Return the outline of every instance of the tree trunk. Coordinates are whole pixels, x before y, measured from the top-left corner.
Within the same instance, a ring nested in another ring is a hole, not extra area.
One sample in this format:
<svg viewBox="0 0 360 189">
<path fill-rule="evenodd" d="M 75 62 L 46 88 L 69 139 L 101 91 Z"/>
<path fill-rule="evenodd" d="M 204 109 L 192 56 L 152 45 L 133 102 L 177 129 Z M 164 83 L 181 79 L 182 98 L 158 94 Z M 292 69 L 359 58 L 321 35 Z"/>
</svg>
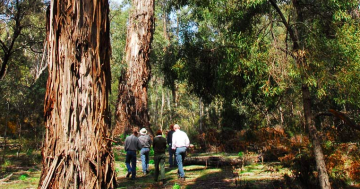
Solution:
<svg viewBox="0 0 360 189">
<path fill-rule="evenodd" d="M 316 164 L 316 168 L 318 172 L 319 178 L 320 187 L 323 189 L 329 189 L 331 188 L 325 162 L 323 153 L 318 133 L 313 121 L 312 122 L 313 118 L 311 110 L 311 98 L 309 88 L 306 84 L 303 84 L 302 88 L 303 106 L 304 110 L 305 122 L 309 131 L 310 139 L 311 137 L 312 141 L 314 153 Z"/>
<path fill-rule="evenodd" d="M 153 132 L 150 127 L 148 111 L 148 103 L 147 90 L 150 73 L 149 57 L 154 28 L 154 0 L 133 0 L 132 5 L 134 8 L 130 16 L 130 21 L 127 33 L 126 52 L 125 61 L 127 65 L 127 71 L 120 77 L 118 99 L 116 113 L 116 129 L 114 132 L 115 136 L 121 133 L 130 133 L 134 127 L 144 127 L 154 136 Z"/>
<path fill-rule="evenodd" d="M 202 100 L 200 96 L 199 101 L 199 130 L 201 134 L 202 132 L 202 115 L 203 117 L 202 112 Z"/>
<path fill-rule="evenodd" d="M 285 18 L 284 14 L 282 13 L 280 9 L 277 5 L 275 0 L 268 0 L 271 4 L 278 13 L 281 18 L 282 22 L 288 31 L 290 37 L 293 42 L 293 51 L 295 56 L 296 62 L 299 67 L 301 73 L 302 83 L 302 93 L 304 113 L 305 120 L 305 124 L 308 129 L 310 138 L 312 142 L 313 146 L 314 154 L 316 162 L 316 167 L 318 172 L 319 178 L 320 187 L 323 189 L 329 189 L 331 188 L 325 162 L 323 153 L 320 141 L 316 128 L 314 124 L 311 109 L 312 109 L 311 98 L 309 87 L 306 83 L 307 76 L 306 71 L 306 67 L 307 61 L 305 57 L 305 53 L 303 53 L 303 49 L 305 49 L 305 42 L 303 38 L 304 31 L 300 28 L 292 27 Z M 298 23 L 304 23 L 304 19 L 302 13 L 302 7 L 297 0 L 292 0 L 296 13 L 296 18 Z"/>
<path fill-rule="evenodd" d="M 7 106 L 8 109 L 5 121 L 4 130 L 4 134 L 3 139 L 4 137 L 3 153 L 2 158 L 0 162 L 0 163 L 4 163 L 5 162 L 5 158 L 7 150 L 6 145 L 7 147 L 7 130 L 9 121 L 10 105 L 8 101 L 7 100 L 7 104 L 8 108 Z"/>
<path fill-rule="evenodd" d="M 0 38 L 0 49 L 3 51 L 2 56 L 0 62 L 1 62 L 0 75 L 0 80 L 4 79 L 6 75 L 9 65 L 11 61 L 11 58 L 16 51 L 19 50 L 16 46 L 15 43 L 17 43 L 19 38 L 22 34 L 23 30 L 28 27 L 27 25 L 23 23 L 25 19 L 25 15 L 30 13 L 25 12 L 27 11 L 29 7 L 27 7 L 23 1 L 17 0 L 11 2 L 12 8 L 13 14 L 12 12 L 11 18 L 15 23 L 15 25 L 11 27 L 11 29 L 10 30 L 6 25 L 6 29 L 7 35 L 4 42 Z M 1 1 L 1 6 L 4 6 L 4 1 Z M 9 29 L 12 33 L 11 36 L 9 31 Z"/>
<path fill-rule="evenodd" d="M 152 103 L 153 108 L 152 109 L 154 110 L 153 115 L 154 115 L 154 119 L 153 123 L 154 125 L 158 125 L 158 118 L 159 120 L 158 116 L 159 118 L 158 113 L 159 115 L 158 111 L 159 113 L 158 106 L 159 102 L 158 99 L 158 95 L 153 95 L 155 96 L 155 100 L 153 101 L 156 103 Z"/>
<path fill-rule="evenodd" d="M 49 74 L 44 108 L 46 132 L 42 151 L 43 161 L 43 167 L 38 188 L 114 188 L 116 185 L 113 154 L 111 150 L 110 127 L 110 116 L 108 102 L 108 93 L 110 89 L 110 56 L 111 52 L 109 32 L 109 5 L 107 0 L 83 0 L 79 1 L 57 0 L 52 0 L 48 17 L 47 28 L 47 38 L 49 47 L 48 54 L 48 68 Z"/>
<path fill-rule="evenodd" d="M 173 111 L 171 107 L 171 93 L 168 93 L 167 97 L 167 101 L 169 116 L 168 114 L 169 118 L 169 121 L 172 122 L 172 116 L 173 118 L 172 114 L 173 116 Z"/>
<path fill-rule="evenodd" d="M 164 119 L 163 114 L 164 114 L 165 100 L 165 96 L 164 89 L 161 90 L 162 94 L 161 107 L 160 114 L 160 118 L 161 116 L 160 121 L 160 128 L 163 130 Z"/>
<path fill-rule="evenodd" d="M 193 157 L 186 157 L 184 160 L 183 164 L 186 165 L 197 165 L 214 166 L 218 167 L 234 165 L 241 166 L 245 164 L 245 158 L 235 158 L 223 157 L 205 156 L 204 157 L 200 156 L 195 156 Z"/>
</svg>

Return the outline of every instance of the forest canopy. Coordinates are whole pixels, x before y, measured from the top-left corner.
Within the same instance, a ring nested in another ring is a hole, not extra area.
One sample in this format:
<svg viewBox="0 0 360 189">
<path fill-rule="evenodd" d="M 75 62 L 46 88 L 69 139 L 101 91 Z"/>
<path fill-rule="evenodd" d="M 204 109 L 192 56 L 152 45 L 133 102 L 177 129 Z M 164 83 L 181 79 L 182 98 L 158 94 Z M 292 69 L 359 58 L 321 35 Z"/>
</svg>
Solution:
<svg viewBox="0 0 360 189">
<path fill-rule="evenodd" d="M 203 152 L 213 151 L 235 153 L 250 151 L 261 154 L 269 161 L 279 161 L 294 171 L 305 187 L 317 187 L 323 184 L 317 181 L 320 162 L 324 161 L 323 170 L 328 173 L 331 185 L 335 187 L 360 182 L 359 130 L 360 90 L 360 13 L 358 0 L 338 0 L 334 1 L 318 0 L 245 0 L 156 0 L 155 5 L 153 31 L 150 42 L 148 60 L 149 76 L 142 86 L 146 86 L 148 123 L 130 122 L 129 126 L 148 127 L 152 130 L 168 130 L 169 125 L 177 123 L 187 132 L 196 149 Z M 39 149 L 43 144 L 45 132 L 44 119 L 44 102 L 47 86 L 48 70 L 46 17 L 51 2 L 39 0 L 6 0 L 0 2 L 0 134 L 4 155 L 6 150 L 6 141 L 10 139 L 18 140 L 22 150 Z M 118 127 L 118 108 L 120 87 L 129 67 L 126 63 L 126 48 L 131 14 L 134 9 L 130 0 L 110 1 L 109 17 L 111 50 L 109 78 L 109 125 L 113 131 Z M 110 139 L 119 144 L 129 132 L 114 132 Z M 317 158 L 319 152 L 323 153 L 322 160 Z M 3 155 L 0 162 L 6 162 Z"/>
</svg>

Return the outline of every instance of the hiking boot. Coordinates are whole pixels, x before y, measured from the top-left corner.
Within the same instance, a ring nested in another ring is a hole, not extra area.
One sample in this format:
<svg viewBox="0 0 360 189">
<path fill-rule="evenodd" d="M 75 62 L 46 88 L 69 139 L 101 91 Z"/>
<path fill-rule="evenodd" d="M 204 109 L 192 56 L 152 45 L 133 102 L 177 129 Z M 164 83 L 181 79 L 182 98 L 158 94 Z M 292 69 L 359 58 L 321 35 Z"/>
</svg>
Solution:
<svg viewBox="0 0 360 189">
<path fill-rule="evenodd" d="M 131 172 L 128 172 L 126 176 L 126 178 L 129 178 L 131 174 Z"/>
<path fill-rule="evenodd" d="M 179 177 L 180 182 L 181 181 L 185 181 L 185 177 Z"/>
</svg>

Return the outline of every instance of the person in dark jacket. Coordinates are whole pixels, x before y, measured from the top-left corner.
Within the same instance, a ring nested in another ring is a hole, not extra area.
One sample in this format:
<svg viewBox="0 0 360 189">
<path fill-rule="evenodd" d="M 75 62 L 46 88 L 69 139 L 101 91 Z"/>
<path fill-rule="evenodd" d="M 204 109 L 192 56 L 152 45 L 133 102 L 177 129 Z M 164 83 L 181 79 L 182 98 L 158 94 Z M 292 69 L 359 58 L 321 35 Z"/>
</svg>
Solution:
<svg viewBox="0 0 360 189">
<path fill-rule="evenodd" d="M 170 130 L 167 135 L 167 143 L 169 147 L 168 146 L 169 157 L 169 161 L 170 167 L 175 167 L 175 152 L 172 148 L 172 136 L 175 131 L 174 128 L 174 124 L 171 124 L 169 128 Z"/>
<path fill-rule="evenodd" d="M 141 144 L 142 144 L 142 148 L 140 152 L 141 157 L 142 165 L 143 174 L 145 175 L 149 173 L 149 156 L 150 148 L 152 144 L 152 141 L 149 135 L 147 135 L 147 130 L 144 128 L 143 127 L 140 131 L 140 135 L 139 139 Z"/>
<path fill-rule="evenodd" d="M 141 149 L 142 147 L 142 146 L 138 138 L 137 139 L 138 133 L 136 130 L 134 130 L 132 135 L 126 137 L 124 147 L 126 148 L 124 148 L 126 152 L 126 158 L 125 162 L 127 167 L 127 170 L 128 172 L 126 176 L 128 179 L 131 174 L 131 178 L 133 181 L 136 177 L 136 151 Z"/>
<path fill-rule="evenodd" d="M 162 136 L 162 131 L 160 130 L 159 129 L 156 133 L 156 137 L 154 137 L 153 144 L 154 154 L 155 172 L 155 182 L 159 181 L 158 180 L 159 172 L 160 172 L 161 177 L 160 177 L 163 184 L 164 184 L 165 180 L 165 161 L 166 157 L 165 153 L 166 149 L 166 144 L 167 142 L 165 138 L 163 137 Z M 160 170 L 159 168 L 160 166 Z"/>
</svg>

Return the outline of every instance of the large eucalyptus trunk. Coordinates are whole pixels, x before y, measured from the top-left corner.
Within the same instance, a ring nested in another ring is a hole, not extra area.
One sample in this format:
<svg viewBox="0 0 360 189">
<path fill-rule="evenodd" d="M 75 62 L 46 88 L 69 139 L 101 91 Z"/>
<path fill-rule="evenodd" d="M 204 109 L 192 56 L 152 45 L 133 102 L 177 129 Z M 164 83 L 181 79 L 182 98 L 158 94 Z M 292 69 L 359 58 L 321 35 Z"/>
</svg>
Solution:
<svg viewBox="0 0 360 189">
<path fill-rule="evenodd" d="M 109 7 L 108 0 L 80 0 L 76 1 L 62 0 L 51 0 L 47 26 L 48 54 L 48 68 L 49 74 L 44 108 L 46 132 L 42 151 L 43 161 L 43 167 L 39 184 L 39 188 L 114 188 L 116 185 L 113 154 L 111 150 L 109 106 L 108 105 L 108 93 L 110 89 L 110 57 L 111 51 L 109 33 Z"/>
<path fill-rule="evenodd" d="M 154 30 L 154 0 L 133 0 L 133 9 L 131 13 L 127 34 L 125 63 L 127 64 L 127 71 L 120 77 L 119 84 L 119 92 L 116 113 L 116 128 L 114 132 L 115 135 L 126 133 L 130 133 L 133 127 L 144 127 L 148 129 L 151 135 L 154 135 L 150 127 L 148 111 L 148 101 L 147 90 L 150 73 L 149 57 L 151 44 Z"/>
</svg>

